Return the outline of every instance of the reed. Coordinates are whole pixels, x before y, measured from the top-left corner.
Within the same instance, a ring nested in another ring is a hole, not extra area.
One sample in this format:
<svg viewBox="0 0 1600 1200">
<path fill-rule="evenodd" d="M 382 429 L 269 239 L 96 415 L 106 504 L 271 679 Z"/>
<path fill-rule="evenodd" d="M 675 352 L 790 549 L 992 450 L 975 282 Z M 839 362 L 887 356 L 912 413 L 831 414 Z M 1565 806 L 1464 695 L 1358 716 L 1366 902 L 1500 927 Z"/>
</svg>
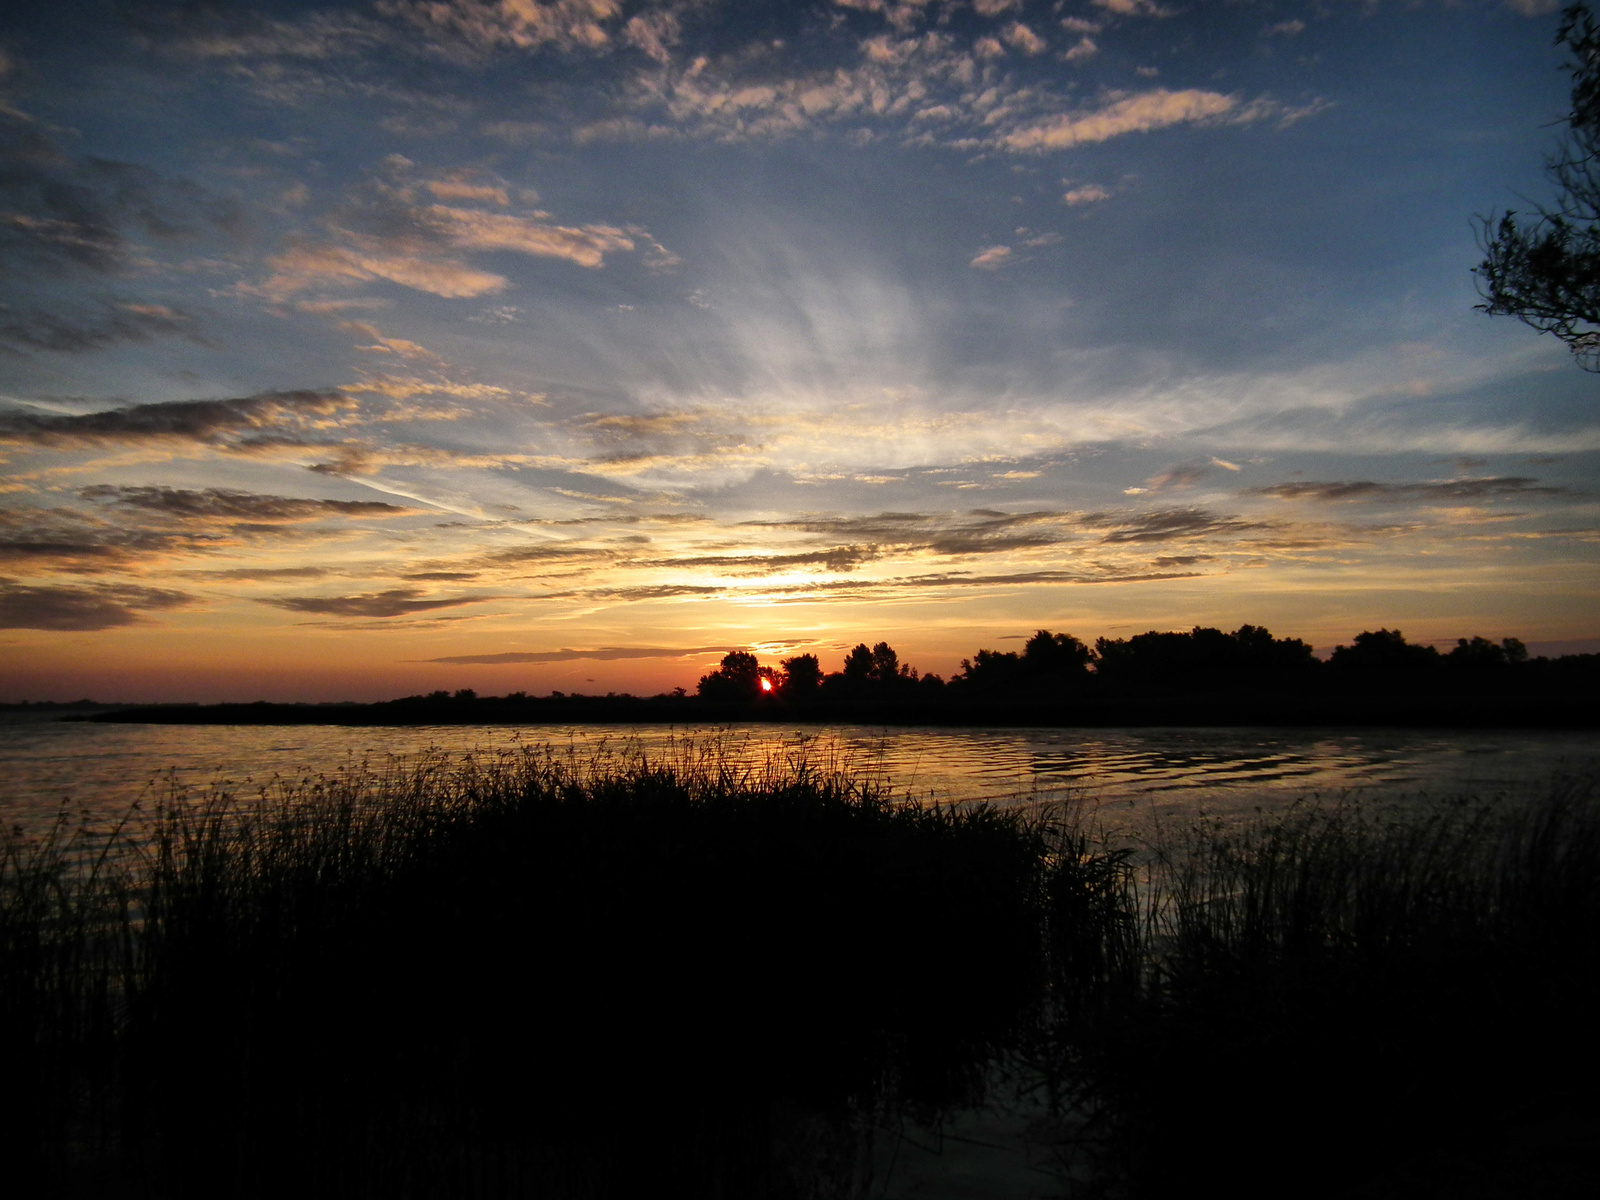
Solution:
<svg viewBox="0 0 1600 1200">
<path fill-rule="evenodd" d="M 1313 806 L 1237 828 L 1202 824 L 1157 846 L 1142 900 L 1141 972 L 1083 1040 L 1088 1052 L 1076 1066 L 1096 1100 L 1117 1113 L 1110 1166 L 1134 1194 L 1164 1195 L 1208 1177 L 1236 1194 L 1333 1194 L 1426 1152 L 1457 1155 L 1499 1138 L 1533 1110 L 1582 1111 L 1593 1107 L 1586 1084 L 1600 1060 L 1592 1013 L 1600 992 L 1600 810 L 1591 784 L 1568 781 L 1534 802 L 1456 800 L 1390 816 L 1358 805 Z"/>
<path fill-rule="evenodd" d="M 1600 1054 L 1591 1014 L 1600 991 L 1600 809 L 1593 788 L 1573 782 L 1531 802 L 1453 802 L 1405 810 L 1313 805 L 1237 827 L 1203 823 L 1145 846 L 1097 836 L 1086 810 L 1023 813 L 918 805 L 804 757 L 741 768 L 704 743 L 685 742 L 663 761 L 613 749 L 587 759 L 549 749 L 391 765 L 275 784 L 254 796 L 166 794 L 111 832 L 63 820 L 46 837 L 0 845 L 0 1034 L 6 1067 L 5 1160 L 49 1182 L 38 1195 L 623 1196 L 776 1197 L 872 1195 L 872 1126 L 980 1102 L 1002 1059 L 1050 1090 L 1093 1164 L 1092 1191 L 1152 1197 L 1209 1184 L 1236 1194 L 1331 1194 L 1430 1147 L 1493 1134 L 1530 1103 L 1577 1111 Z"/>
<path fill-rule="evenodd" d="M 932 1107 L 974 1095 L 986 1060 L 1012 1036 L 1037 991 L 1042 829 L 1015 815 L 918 807 L 799 761 L 745 771 L 690 746 L 666 766 L 618 753 L 587 761 L 545 750 L 279 783 L 254 798 L 169 796 L 113 837 L 64 827 L 41 843 L 9 842 L 4 902 L 6 1039 L 22 1097 L 54 1096 L 25 1129 L 38 1167 L 60 1193 L 137 1188 L 162 1196 L 309 1193 L 407 1195 L 805 1195 L 837 1146 L 793 1163 L 774 1153 L 792 1126 L 892 1102 Z"/>
</svg>

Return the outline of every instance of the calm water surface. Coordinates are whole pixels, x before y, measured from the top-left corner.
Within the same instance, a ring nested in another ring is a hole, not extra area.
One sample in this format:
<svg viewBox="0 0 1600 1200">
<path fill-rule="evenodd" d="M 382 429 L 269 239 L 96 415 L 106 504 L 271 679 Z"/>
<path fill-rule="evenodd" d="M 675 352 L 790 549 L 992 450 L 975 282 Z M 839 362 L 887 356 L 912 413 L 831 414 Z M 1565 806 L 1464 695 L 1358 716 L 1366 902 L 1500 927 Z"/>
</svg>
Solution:
<svg viewBox="0 0 1600 1200">
<path fill-rule="evenodd" d="M 1600 775 L 1600 738 L 1586 732 L 1372 731 L 1276 729 L 898 729 L 765 725 L 711 727 L 605 726 L 346 728 L 311 726 L 163 726 L 20 722 L 0 725 L 0 821 L 32 831 L 46 827 L 64 807 L 99 821 L 116 819 L 136 800 L 164 793 L 171 783 L 197 792 L 216 786 L 247 797 L 280 778 L 296 779 L 363 765 L 376 770 L 432 752 L 483 756 L 549 744 L 582 757 L 639 751 L 671 761 L 708 756 L 751 768 L 799 760 L 876 779 L 900 793 L 938 802 L 986 801 L 1022 805 L 1079 795 L 1099 804 L 1103 819 L 1116 826 L 1156 816 L 1184 819 L 1202 812 L 1224 816 L 1278 808 L 1311 796 L 1329 800 L 1352 794 L 1385 802 L 1466 794 L 1482 797 L 1540 791 L 1559 775 Z"/>
</svg>

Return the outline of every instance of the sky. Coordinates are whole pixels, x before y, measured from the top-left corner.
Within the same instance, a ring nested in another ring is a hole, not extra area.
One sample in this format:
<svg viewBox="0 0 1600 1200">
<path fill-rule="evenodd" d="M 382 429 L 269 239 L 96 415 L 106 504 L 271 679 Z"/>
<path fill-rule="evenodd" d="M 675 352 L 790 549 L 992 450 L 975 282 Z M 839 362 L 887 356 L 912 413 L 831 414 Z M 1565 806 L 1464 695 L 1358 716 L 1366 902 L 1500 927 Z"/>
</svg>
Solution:
<svg viewBox="0 0 1600 1200">
<path fill-rule="evenodd" d="M 1542 163 L 1556 147 L 1569 90 L 1551 0 L 1056 0 L 357 0 L 347 3 L 67 2 L 6 10 L 0 41 L 0 700 L 370 700 L 429 690 L 655 692 L 693 683 L 729 649 L 752 648 L 766 661 L 811 651 L 831 670 L 855 642 L 886 640 L 920 669 L 949 675 L 978 648 L 1009 649 L 1041 626 L 1085 639 L 1250 622 L 1327 650 L 1365 628 L 1400 628 L 1413 640 L 1516 636 L 1545 653 L 1600 649 L 1600 384 L 1551 337 L 1475 311 L 1476 218 L 1552 198 Z"/>
</svg>

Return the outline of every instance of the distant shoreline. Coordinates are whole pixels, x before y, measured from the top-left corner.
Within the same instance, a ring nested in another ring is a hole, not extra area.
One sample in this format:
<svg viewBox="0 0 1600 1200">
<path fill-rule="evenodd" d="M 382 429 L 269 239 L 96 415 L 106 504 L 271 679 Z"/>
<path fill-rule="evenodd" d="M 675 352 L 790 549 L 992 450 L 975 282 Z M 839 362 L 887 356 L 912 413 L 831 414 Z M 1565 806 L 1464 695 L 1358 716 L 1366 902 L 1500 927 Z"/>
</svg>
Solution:
<svg viewBox="0 0 1600 1200">
<path fill-rule="evenodd" d="M 1583 729 L 1600 728 L 1600 699 L 1457 696 L 1310 697 L 1209 695 L 1164 699 L 1101 699 L 1058 703 L 888 704 L 788 705 L 761 703 L 750 705 L 708 703 L 697 697 L 616 695 L 602 697 L 431 699 L 421 698 L 365 704 L 249 703 L 132 705 L 111 707 L 53 706 L 55 720 L 121 724 L 366 726 L 783 723 L 894 726 L 1101 728 L 1112 727 L 1310 727 Z M 41 706 L 7 706 L 0 711 L 44 713 Z"/>
<path fill-rule="evenodd" d="M 797 655 L 772 668 L 747 651 L 731 651 L 696 686 L 647 697 L 625 693 L 480 696 L 471 689 L 432 692 L 378 702 L 98 704 L 91 700 L 0 705 L 11 721 L 57 720 L 155 724 L 356 726 L 789 723 L 885 726 L 1077 728 L 1274 727 L 1600 729 L 1600 654 L 1530 658 L 1521 640 L 1461 639 L 1450 653 L 1406 641 L 1398 630 L 1368 630 L 1320 661 L 1307 643 L 1248 624 L 1231 633 L 1203 626 L 1186 633 L 1157 631 L 1088 645 L 1069 635 L 1038 630 L 1020 652 L 979 650 L 950 681 L 909 667 L 886 642 L 853 647 L 839 672 L 824 673 L 815 654 Z"/>
</svg>

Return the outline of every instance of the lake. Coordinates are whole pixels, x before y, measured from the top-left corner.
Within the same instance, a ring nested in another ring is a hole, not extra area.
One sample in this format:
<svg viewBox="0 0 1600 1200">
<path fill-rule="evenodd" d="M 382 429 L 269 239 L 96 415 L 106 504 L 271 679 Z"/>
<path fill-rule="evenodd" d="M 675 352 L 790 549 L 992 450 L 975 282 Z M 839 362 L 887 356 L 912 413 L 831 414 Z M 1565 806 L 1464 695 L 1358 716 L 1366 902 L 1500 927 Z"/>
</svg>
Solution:
<svg viewBox="0 0 1600 1200">
<path fill-rule="evenodd" d="M 1078 796 L 1095 803 L 1109 827 L 1131 826 L 1155 817 L 1184 821 L 1202 813 L 1224 818 L 1287 806 L 1299 799 L 1357 797 L 1386 804 L 1464 794 L 1483 798 L 1541 791 L 1559 776 L 1600 776 L 1600 740 L 1591 732 L 1202 728 L 1138 729 L 892 728 L 760 724 L 705 727 L 616 725 L 383 727 L 134 725 L 12 720 L 0 725 L 0 820 L 33 833 L 48 827 L 63 806 L 98 823 L 113 821 L 137 800 L 163 794 L 172 783 L 195 792 L 215 786 L 250 797 L 277 778 L 297 779 L 365 765 L 376 770 L 432 752 L 454 756 L 510 753 L 545 744 L 582 758 L 639 752 L 674 761 L 708 756 L 748 770 L 801 760 L 883 783 L 900 795 L 937 803 L 988 802 L 1015 806 Z"/>
</svg>

